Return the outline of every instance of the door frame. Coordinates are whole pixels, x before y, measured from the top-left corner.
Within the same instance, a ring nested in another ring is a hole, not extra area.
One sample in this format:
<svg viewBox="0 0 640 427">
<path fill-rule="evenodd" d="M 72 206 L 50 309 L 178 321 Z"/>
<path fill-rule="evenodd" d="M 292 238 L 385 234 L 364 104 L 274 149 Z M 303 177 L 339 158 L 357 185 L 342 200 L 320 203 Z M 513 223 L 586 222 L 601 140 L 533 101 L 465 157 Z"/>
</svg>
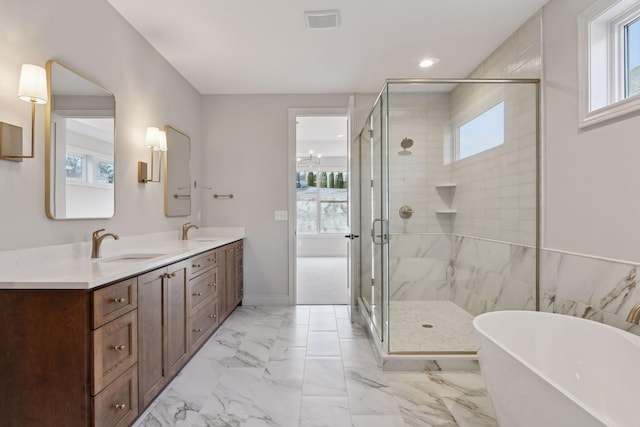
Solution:
<svg viewBox="0 0 640 427">
<path fill-rule="evenodd" d="M 288 259 L 289 305 L 297 305 L 297 295 L 296 290 L 297 270 L 296 266 L 297 252 L 297 217 L 296 194 L 296 180 L 291 178 L 296 176 L 296 118 L 299 116 L 344 116 L 348 117 L 347 133 L 348 149 L 350 149 L 351 135 L 351 119 L 348 107 L 341 108 L 338 107 L 334 108 L 288 108 L 288 172 L 287 176 L 288 196 Z M 353 284 L 351 280 L 353 272 L 349 270 L 348 285 L 350 288 L 350 297 L 353 307 Z M 351 167 L 351 152 L 347 151 L 349 169 Z M 352 213 L 351 204 L 351 191 L 349 191 L 349 212 Z M 352 188 L 351 170 L 349 170 L 349 188 Z M 353 251 L 351 248 L 349 256 L 353 255 Z M 353 231 L 353 222 L 351 227 Z"/>
</svg>

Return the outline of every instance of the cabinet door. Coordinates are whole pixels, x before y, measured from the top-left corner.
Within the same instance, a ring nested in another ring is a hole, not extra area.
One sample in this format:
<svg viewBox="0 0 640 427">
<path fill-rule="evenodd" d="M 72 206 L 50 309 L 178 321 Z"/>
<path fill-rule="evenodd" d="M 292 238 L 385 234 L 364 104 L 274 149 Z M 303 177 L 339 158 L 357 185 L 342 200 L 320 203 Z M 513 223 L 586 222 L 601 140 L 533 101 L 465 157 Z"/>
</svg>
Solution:
<svg viewBox="0 0 640 427">
<path fill-rule="evenodd" d="M 217 250 L 218 266 L 218 308 L 219 322 L 223 321 L 227 313 L 227 296 L 228 292 L 227 287 L 227 255 L 227 245 Z"/>
<path fill-rule="evenodd" d="M 168 271 L 166 267 L 139 276 L 138 283 L 138 337 L 139 355 L 138 359 L 139 367 L 139 386 L 140 392 L 139 397 L 141 409 L 147 406 L 164 386 L 168 375 L 165 370 L 165 357 L 167 345 L 163 326 L 167 317 L 166 284 L 164 278 Z"/>
<path fill-rule="evenodd" d="M 235 271 L 236 267 L 235 252 L 235 243 L 226 247 L 225 253 L 226 267 L 226 294 L 225 317 L 235 308 L 237 295 L 236 286 L 236 275 Z"/>
<path fill-rule="evenodd" d="M 167 284 L 167 320 L 166 324 L 168 353 L 167 351 L 168 374 L 172 378 L 182 367 L 186 361 L 189 355 L 189 344 L 187 334 L 187 317 L 189 312 L 187 304 L 187 273 L 186 262 L 181 262 L 169 266 L 166 280 Z"/>
<path fill-rule="evenodd" d="M 244 295 L 243 276 L 243 242 L 236 243 L 235 256 L 235 272 L 236 292 L 237 296 L 235 305 L 239 304 L 242 300 Z"/>
</svg>

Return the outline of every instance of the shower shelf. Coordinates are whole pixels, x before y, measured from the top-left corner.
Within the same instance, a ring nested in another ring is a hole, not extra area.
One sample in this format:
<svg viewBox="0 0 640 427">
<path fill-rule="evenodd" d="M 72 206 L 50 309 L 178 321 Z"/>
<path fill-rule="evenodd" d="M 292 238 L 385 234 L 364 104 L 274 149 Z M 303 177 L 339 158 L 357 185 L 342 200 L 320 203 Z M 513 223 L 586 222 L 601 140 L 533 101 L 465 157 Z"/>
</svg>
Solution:
<svg viewBox="0 0 640 427">
<path fill-rule="evenodd" d="M 457 184 L 455 183 L 443 183 L 435 185 L 436 188 L 453 188 L 457 186 Z"/>
<path fill-rule="evenodd" d="M 436 210 L 435 213 L 438 214 L 455 214 L 458 212 L 455 210 Z"/>
</svg>

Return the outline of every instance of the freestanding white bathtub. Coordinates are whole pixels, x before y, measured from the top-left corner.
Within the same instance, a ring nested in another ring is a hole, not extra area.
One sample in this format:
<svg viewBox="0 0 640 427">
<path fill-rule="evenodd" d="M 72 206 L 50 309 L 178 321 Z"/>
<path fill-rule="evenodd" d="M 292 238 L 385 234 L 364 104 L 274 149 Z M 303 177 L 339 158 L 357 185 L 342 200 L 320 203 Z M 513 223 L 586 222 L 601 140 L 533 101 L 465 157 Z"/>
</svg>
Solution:
<svg viewBox="0 0 640 427">
<path fill-rule="evenodd" d="M 515 311 L 497 311 L 476 316 L 473 323 L 479 343 L 478 357 L 485 382 L 493 401 L 499 425 L 505 427 L 543 427 L 640 426 L 640 337 L 606 325 L 577 317 L 541 312 Z"/>
</svg>

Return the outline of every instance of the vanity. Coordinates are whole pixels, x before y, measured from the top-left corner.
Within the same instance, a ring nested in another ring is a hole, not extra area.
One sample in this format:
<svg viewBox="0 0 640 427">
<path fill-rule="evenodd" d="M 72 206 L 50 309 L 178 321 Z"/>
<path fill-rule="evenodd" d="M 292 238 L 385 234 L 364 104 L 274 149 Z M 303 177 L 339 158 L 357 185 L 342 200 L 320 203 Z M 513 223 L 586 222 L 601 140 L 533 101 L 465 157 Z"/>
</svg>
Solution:
<svg viewBox="0 0 640 427">
<path fill-rule="evenodd" d="M 128 426 L 140 415 L 241 302 L 243 295 L 243 232 L 231 236 L 183 241 L 167 238 L 145 243 L 124 239 L 112 246 L 127 247 L 127 252 L 113 253 L 97 260 L 85 256 L 39 265 L 37 257 L 44 257 L 45 251 L 34 256 L 33 268 L 17 266 L 2 278 L 0 284 L 0 343 L 0 406 L 4 426 Z"/>
</svg>

